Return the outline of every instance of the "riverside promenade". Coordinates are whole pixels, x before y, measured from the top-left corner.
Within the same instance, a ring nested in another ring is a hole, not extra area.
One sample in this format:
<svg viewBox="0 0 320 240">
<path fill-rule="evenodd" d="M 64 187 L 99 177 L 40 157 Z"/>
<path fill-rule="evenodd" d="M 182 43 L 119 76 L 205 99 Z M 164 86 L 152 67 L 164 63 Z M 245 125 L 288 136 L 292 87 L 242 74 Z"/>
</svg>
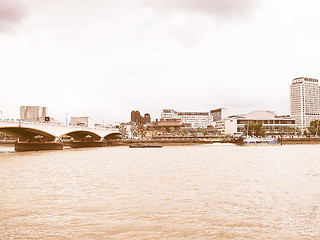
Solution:
<svg viewBox="0 0 320 240">
<path fill-rule="evenodd" d="M 164 138 L 142 139 L 120 139 L 110 140 L 109 142 L 109 146 L 127 146 L 133 144 L 140 143 L 145 144 L 152 143 L 156 143 L 164 145 L 182 145 L 203 144 L 224 143 L 228 143 L 237 144 L 239 140 L 232 138 L 206 138 L 198 137 L 200 138 L 194 137 L 196 138 Z M 320 144 L 320 138 L 300 138 L 284 137 L 279 139 L 280 142 L 281 140 L 282 145 L 299 144 Z"/>
</svg>

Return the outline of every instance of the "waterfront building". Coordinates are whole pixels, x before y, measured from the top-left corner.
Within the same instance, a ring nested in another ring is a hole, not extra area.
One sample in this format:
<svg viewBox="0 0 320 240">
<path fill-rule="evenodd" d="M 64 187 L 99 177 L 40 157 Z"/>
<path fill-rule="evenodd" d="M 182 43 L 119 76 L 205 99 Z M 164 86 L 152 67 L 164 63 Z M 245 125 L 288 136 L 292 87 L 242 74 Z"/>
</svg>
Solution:
<svg viewBox="0 0 320 240">
<path fill-rule="evenodd" d="M 213 115 L 209 112 L 184 112 L 176 111 L 172 109 L 162 109 L 161 116 L 162 119 L 181 119 L 182 122 L 187 124 L 191 124 L 192 128 L 207 128 L 208 126 L 212 126 L 213 122 Z M 221 116 L 221 111 L 220 114 Z"/>
<path fill-rule="evenodd" d="M 296 78 L 292 80 L 292 84 L 290 86 L 290 109 L 291 117 L 295 119 L 297 126 L 303 130 L 307 129 L 310 125 L 310 122 L 317 119 L 320 119 L 320 88 L 318 84 L 318 80 L 313 78 L 299 77 L 301 78 Z"/>
<path fill-rule="evenodd" d="M 230 116 L 226 119 L 220 121 L 216 121 L 214 125 L 215 127 L 220 133 L 229 135 L 233 134 L 233 135 L 237 134 L 239 135 L 245 133 L 246 125 L 249 125 L 250 123 L 257 124 L 262 124 L 263 129 L 265 130 L 267 135 L 281 134 L 285 132 L 294 132 L 296 129 L 295 119 L 294 119 L 289 116 L 277 116 L 274 112 L 270 111 L 254 111 L 249 113 L 232 116 Z"/>
<path fill-rule="evenodd" d="M 210 111 L 211 116 L 212 114 L 213 120 L 214 121 L 219 121 L 227 118 L 228 117 L 228 113 L 227 108 L 217 108 L 219 109 L 211 110 Z"/>
<path fill-rule="evenodd" d="M 50 119 L 47 115 L 48 110 L 47 107 L 33 106 L 20 106 L 20 119 L 26 121 L 34 121 L 41 122 L 50 121 Z"/>
<path fill-rule="evenodd" d="M 166 132 L 168 132 L 171 130 L 169 129 L 173 129 L 177 131 L 181 129 L 182 128 L 191 128 L 191 124 L 185 123 L 182 122 L 181 119 L 160 119 L 160 122 L 157 118 L 156 121 L 146 123 L 147 128 L 148 130 L 152 129 L 156 131 L 160 131 L 164 128 Z"/>
</svg>

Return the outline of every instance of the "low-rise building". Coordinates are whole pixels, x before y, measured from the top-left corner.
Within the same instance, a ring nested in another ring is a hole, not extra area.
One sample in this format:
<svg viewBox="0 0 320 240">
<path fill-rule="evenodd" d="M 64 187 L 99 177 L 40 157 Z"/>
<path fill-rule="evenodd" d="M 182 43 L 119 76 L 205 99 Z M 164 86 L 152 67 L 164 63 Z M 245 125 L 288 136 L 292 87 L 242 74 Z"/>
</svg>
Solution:
<svg viewBox="0 0 320 240">
<path fill-rule="evenodd" d="M 289 116 L 276 116 L 275 112 L 269 111 L 254 111 L 249 113 L 232 116 L 229 116 L 227 119 L 215 122 L 215 128 L 220 132 L 228 135 L 245 133 L 248 125 L 252 123 L 255 124 L 261 124 L 263 128 L 266 132 L 266 134 L 279 134 L 283 132 L 294 132 L 297 127 L 295 123 L 295 119 L 294 119 Z"/>
</svg>

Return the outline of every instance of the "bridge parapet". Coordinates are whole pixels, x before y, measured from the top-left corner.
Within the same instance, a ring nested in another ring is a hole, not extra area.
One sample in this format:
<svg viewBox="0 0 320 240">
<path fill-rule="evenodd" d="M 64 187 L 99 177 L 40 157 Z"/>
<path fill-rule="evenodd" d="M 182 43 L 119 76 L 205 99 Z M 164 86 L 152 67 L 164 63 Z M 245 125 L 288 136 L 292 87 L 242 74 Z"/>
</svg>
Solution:
<svg viewBox="0 0 320 240">
<path fill-rule="evenodd" d="M 120 132 L 116 128 L 112 127 L 104 128 L 105 127 L 99 128 L 91 128 L 83 126 L 67 126 L 62 124 L 43 122 L 28 121 L 9 119 L 0 119 L 0 128 L 13 127 L 30 128 L 43 131 L 51 134 L 55 136 L 60 137 L 64 135 L 66 135 L 71 132 L 80 131 L 86 131 L 91 132 L 98 135 L 102 138 L 110 134 L 115 134 Z"/>
</svg>

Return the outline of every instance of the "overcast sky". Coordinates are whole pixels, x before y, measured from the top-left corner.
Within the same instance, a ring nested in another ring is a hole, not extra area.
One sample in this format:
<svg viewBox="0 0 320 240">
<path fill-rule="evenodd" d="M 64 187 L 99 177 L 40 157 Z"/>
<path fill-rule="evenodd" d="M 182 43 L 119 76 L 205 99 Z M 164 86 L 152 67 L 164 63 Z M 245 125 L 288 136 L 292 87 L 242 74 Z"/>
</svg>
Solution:
<svg viewBox="0 0 320 240">
<path fill-rule="evenodd" d="M 130 121 L 130 110 L 138 110 L 142 113 L 150 113 L 153 120 L 160 117 L 161 109 L 168 108 L 183 111 L 207 111 L 221 107 L 227 107 L 230 113 L 244 113 L 256 110 L 271 110 L 279 114 L 289 114 L 289 86 L 293 78 L 302 76 L 320 79 L 320 69 L 318 59 L 320 55 L 320 16 L 319 12 L 320 3 L 315 0 L 116 0 L 0 0 L 0 77 L 1 81 L 0 110 L 4 118 L 19 118 L 19 106 L 24 105 L 48 106 L 50 116 L 64 121 L 66 112 L 69 116 L 91 116 L 99 123 L 110 123 Z"/>
</svg>

